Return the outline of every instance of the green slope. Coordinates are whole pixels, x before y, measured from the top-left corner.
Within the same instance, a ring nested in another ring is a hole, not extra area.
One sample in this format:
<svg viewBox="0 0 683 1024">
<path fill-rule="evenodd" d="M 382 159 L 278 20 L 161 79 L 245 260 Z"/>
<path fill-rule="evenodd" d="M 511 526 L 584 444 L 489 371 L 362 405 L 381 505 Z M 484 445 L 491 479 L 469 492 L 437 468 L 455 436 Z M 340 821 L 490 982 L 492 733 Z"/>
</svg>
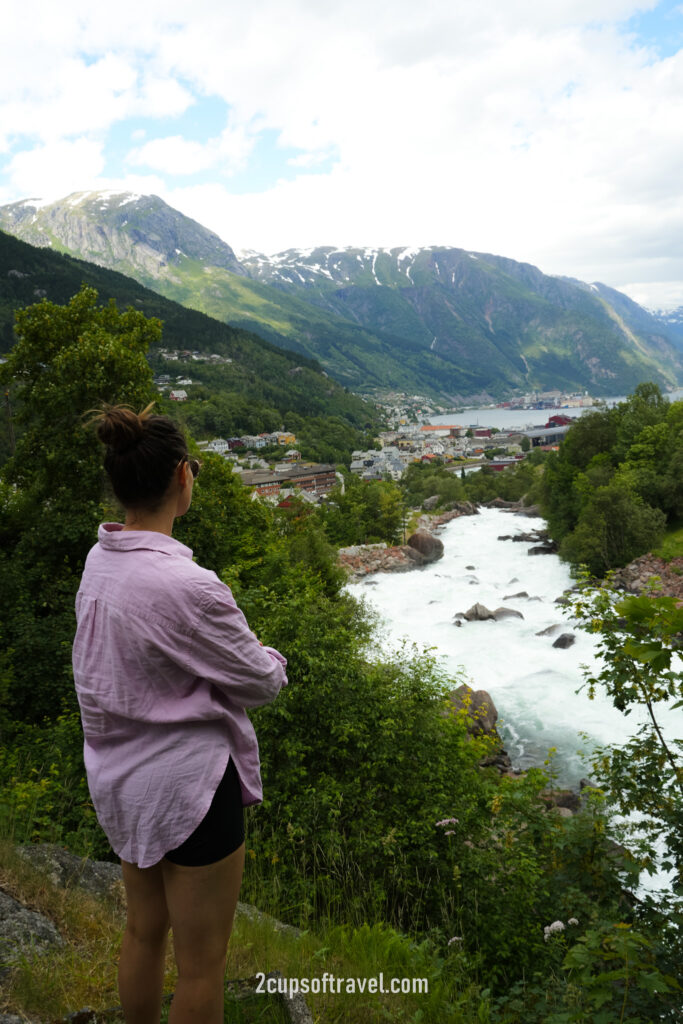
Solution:
<svg viewBox="0 0 683 1024">
<path fill-rule="evenodd" d="M 96 288 L 103 303 L 113 297 L 121 307 L 133 306 L 148 316 L 158 317 L 163 323 L 163 345 L 171 349 L 213 352 L 231 358 L 234 362 L 222 370 L 224 388 L 278 409 L 283 414 L 289 411 L 306 416 L 338 416 L 361 430 L 375 422 L 376 416 L 371 406 L 322 373 L 318 363 L 302 354 L 286 351 L 252 333 L 232 327 L 167 299 L 119 273 L 45 249 L 34 247 L 0 231 L 0 351 L 7 351 L 13 344 L 14 310 L 44 299 L 65 304 L 84 283 Z"/>
</svg>

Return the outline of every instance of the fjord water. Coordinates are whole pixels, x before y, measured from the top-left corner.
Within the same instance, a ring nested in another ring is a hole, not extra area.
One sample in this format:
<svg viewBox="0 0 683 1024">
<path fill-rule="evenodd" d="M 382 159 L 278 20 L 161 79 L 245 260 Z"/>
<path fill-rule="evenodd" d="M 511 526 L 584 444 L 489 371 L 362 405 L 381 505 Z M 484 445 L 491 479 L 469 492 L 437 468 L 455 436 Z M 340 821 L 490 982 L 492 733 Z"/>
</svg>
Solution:
<svg viewBox="0 0 683 1024">
<path fill-rule="evenodd" d="M 625 718 L 601 692 L 591 701 L 585 692 L 575 693 L 583 683 L 582 664 L 597 666 L 594 639 L 572 624 L 570 613 L 554 602 L 573 583 L 568 567 L 555 555 L 528 555 L 532 543 L 497 540 L 500 535 L 511 535 L 545 527 L 544 520 L 518 516 L 501 510 L 481 509 L 479 515 L 462 517 L 449 522 L 439 534 L 445 548 L 442 560 L 406 574 L 377 574 L 347 588 L 357 597 L 365 599 L 383 618 L 382 651 L 395 653 L 402 639 L 432 650 L 457 685 L 462 681 L 489 692 L 500 714 L 499 730 L 515 767 L 542 764 L 552 746 L 558 749 L 554 762 L 561 784 L 576 786 L 581 778 L 590 775 L 590 767 L 578 752 L 589 752 L 595 745 L 624 742 L 644 719 L 635 713 Z M 454 615 L 478 602 L 493 610 L 499 607 L 514 608 L 525 617 L 491 621 L 454 623 Z M 559 634 L 538 637 L 539 630 L 562 623 L 561 631 L 575 634 L 575 644 L 565 650 L 552 647 Z M 669 738 L 683 737 L 683 711 L 663 713 L 662 720 Z M 504 599 L 525 590 L 529 598 Z"/>
</svg>

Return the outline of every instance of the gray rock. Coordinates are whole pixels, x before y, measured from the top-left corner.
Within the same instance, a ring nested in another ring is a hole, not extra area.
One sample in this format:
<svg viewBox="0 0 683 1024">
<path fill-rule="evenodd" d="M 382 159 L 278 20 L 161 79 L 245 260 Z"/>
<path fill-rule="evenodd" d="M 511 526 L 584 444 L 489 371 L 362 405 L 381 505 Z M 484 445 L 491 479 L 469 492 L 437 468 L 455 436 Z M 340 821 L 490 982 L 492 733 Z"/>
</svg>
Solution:
<svg viewBox="0 0 683 1024">
<path fill-rule="evenodd" d="M 517 618 L 524 619 L 524 615 L 517 610 L 505 607 L 499 607 L 493 612 L 493 616 L 496 621 L 514 617 Z"/>
<path fill-rule="evenodd" d="M 517 577 L 514 577 L 510 580 L 509 580 L 507 585 L 509 586 L 513 584 L 514 583 L 518 583 L 519 581 Z"/>
<path fill-rule="evenodd" d="M 423 509 L 428 510 L 432 510 L 438 505 L 439 501 L 439 495 L 434 495 L 425 499 L 422 504 Z"/>
<path fill-rule="evenodd" d="M 570 633 L 563 633 L 553 643 L 553 648 L 565 649 L 571 647 L 575 642 L 576 638 L 574 634 Z"/>
<path fill-rule="evenodd" d="M 556 550 L 554 546 L 548 545 L 540 545 L 529 549 L 527 553 L 529 555 L 538 555 L 555 554 Z"/>
<path fill-rule="evenodd" d="M 449 694 L 449 702 L 456 713 L 464 707 L 468 716 L 467 729 L 473 734 L 489 734 L 494 732 L 498 716 L 497 710 L 490 695 L 485 691 L 481 690 L 475 691 L 466 684 L 463 684 Z"/>
<path fill-rule="evenodd" d="M 467 569 L 465 570 L 472 571 L 476 570 L 476 567 L 473 565 L 468 565 L 464 567 Z"/>
<path fill-rule="evenodd" d="M 441 540 L 425 530 L 417 530 L 407 541 L 409 547 L 420 554 L 426 563 L 430 563 L 442 558 L 444 551 L 444 547 Z"/>
<path fill-rule="evenodd" d="M 508 509 L 517 509 L 520 507 L 518 501 L 508 501 L 498 497 L 484 504 L 489 508 Z"/>
<path fill-rule="evenodd" d="M 516 514 L 518 515 L 530 517 L 541 517 L 541 511 L 538 505 L 531 505 L 529 506 L 523 507 L 517 510 Z"/>
<path fill-rule="evenodd" d="M 564 628 L 563 624 L 554 624 L 540 631 L 535 634 L 537 636 L 550 636 L 554 635 L 560 631 Z"/>
<path fill-rule="evenodd" d="M 6 973 L 7 968 L 18 962 L 22 956 L 32 953 L 44 954 L 50 948 L 63 946 L 63 940 L 54 924 L 44 915 L 25 906 L 4 891 L 0 889 L 0 978 Z"/>
<path fill-rule="evenodd" d="M 553 806 L 555 807 L 568 809 L 571 811 L 579 811 L 581 804 L 581 799 L 579 794 L 570 789 L 543 789 L 539 795 L 542 801 L 549 807 Z"/>
<path fill-rule="evenodd" d="M 457 617 L 461 617 L 469 621 L 483 621 L 496 618 L 493 612 L 485 606 L 479 603 L 475 603 L 467 612 L 461 614 Z"/>
<path fill-rule="evenodd" d="M 95 861 L 79 857 L 57 844 L 38 844 L 17 847 L 17 852 L 21 857 L 40 868 L 50 883 L 57 887 L 65 888 L 71 886 L 76 886 L 96 896 L 108 896 L 114 887 L 122 880 L 121 864 Z"/>
<path fill-rule="evenodd" d="M 526 591 L 522 591 L 515 594 L 509 595 L 504 596 L 503 600 L 506 600 L 518 598 L 528 598 L 529 596 Z"/>
</svg>

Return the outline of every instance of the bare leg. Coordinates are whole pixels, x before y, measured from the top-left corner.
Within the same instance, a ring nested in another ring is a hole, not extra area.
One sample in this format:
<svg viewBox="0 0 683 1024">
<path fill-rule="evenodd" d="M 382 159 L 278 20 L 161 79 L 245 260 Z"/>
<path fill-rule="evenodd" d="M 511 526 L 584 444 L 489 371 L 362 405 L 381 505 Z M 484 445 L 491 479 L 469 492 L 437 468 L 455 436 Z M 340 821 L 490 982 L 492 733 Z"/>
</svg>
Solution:
<svg viewBox="0 0 683 1024">
<path fill-rule="evenodd" d="M 159 1024 L 163 984 L 166 945 L 169 923 L 162 872 L 160 863 L 144 870 L 122 860 L 123 879 L 127 897 L 127 921 L 120 952 L 119 969 L 119 992 L 126 1024 Z"/>
<path fill-rule="evenodd" d="M 243 873 L 245 847 L 243 843 L 238 849 L 221 861 L 201 867 L 184 867 L 165 860 L 161 862 L 166 899 L 173 931 L 175 956 L 178 969 L 178 981 L 169 1016 L 169 1024 L 222 1024 L 224 1004 L 224 982 L 226 954 Z"/>
</svg>

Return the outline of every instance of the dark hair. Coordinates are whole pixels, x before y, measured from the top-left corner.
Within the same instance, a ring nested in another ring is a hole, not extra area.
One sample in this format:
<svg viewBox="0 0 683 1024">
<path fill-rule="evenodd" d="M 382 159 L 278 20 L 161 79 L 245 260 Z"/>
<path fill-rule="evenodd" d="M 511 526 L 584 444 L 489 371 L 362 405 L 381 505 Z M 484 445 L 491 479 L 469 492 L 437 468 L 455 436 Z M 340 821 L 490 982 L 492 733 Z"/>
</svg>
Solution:
<svg viewBox="0 0 683 1024">
<path fill-rule="evenodd" d="M 117 499 L 126 508 L 146 508 L 153 509 L 159 505 L 167 491 L 178 464 L 188 458 L 188 447 L 182 431 L 168 416 L 150 415 L 153 402 L 138 414 L 126 406 L 106 406 L 94 417 L 98 437 L 106 446 L 104 466 Z"/>
</svg>

